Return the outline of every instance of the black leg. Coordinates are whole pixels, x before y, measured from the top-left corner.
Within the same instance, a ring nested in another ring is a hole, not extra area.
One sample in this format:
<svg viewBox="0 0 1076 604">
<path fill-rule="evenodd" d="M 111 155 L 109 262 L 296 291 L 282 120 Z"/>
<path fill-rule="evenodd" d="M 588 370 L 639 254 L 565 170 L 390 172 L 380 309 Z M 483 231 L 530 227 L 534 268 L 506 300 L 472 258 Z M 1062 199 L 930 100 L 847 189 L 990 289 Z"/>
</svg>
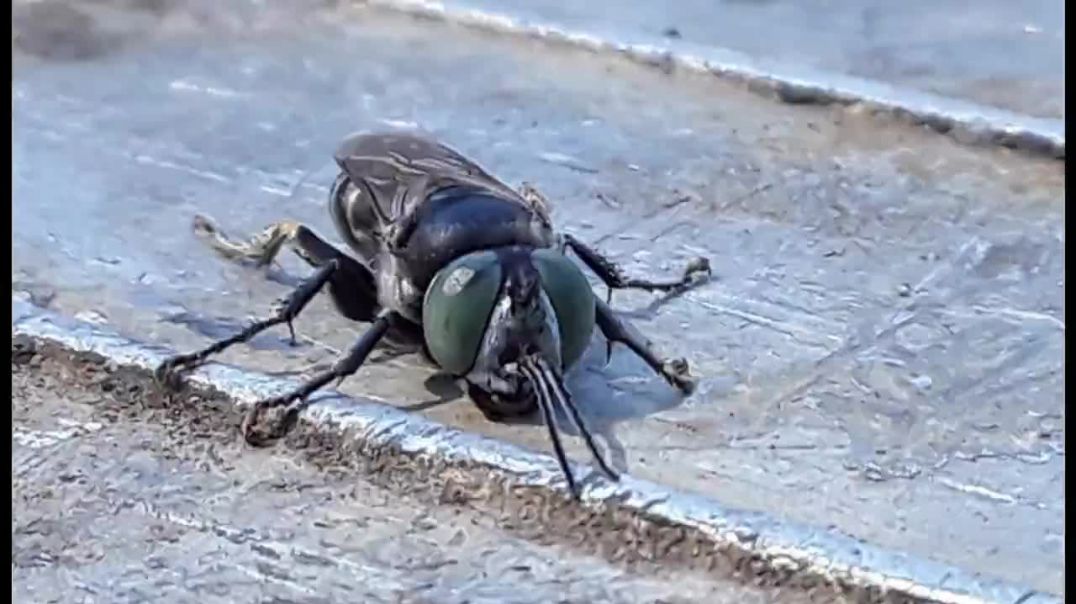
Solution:
<svg viewBox="0 0 1076 604">
<path fill-rule="evenodd" d="M 618 342 L 626 345 L 649 365 L 653 370 L 661 375 L 671 384 L 685 393 L 693 392 L 696 380 L 690 375 L 687 362 L 683 359 L 662 359 L 636 330 L 628 323 L 615 315 L 613 310 L 604 302 L 595 296 L 596 310 L 596 323 L 609 343 Z"/>
<path fill-rule="evenodd" d="M 373 273 L 364 265 L 324 241 L 310 229 L 302 225 L 295 231 L 294 244 L 294 251 L 315 267 L 334 260 L 338 266 L 329 281 L 329 293 L 338 311 L 350 320 L 362 322 L 371 322 L 375 320 L 380 310 L 376 283 Z"/>
<path fill-rule="evenodd" d="M 688 263 L 681 278 L 676 280 L 652 281 L 630 278 L 624 275 L 622 269 L 595 249 L 588 246 L 571 235 L 563 235 L 564 245 L 572 250 L 608 287 L 606 302 L 610 303 L 613 289 L 641 289 L 649 291 L 674 291 L 686 288 L 693 283 L 698 275 L 711 275 L 709 259 L 702 257 L 695 258 Z M 608 339 L 606 349 L 606 361 L 608 362 L 611 356 L 613 341 Z"/>
<path fill-rule="evenodd" d="M 262 446 L 282 436 L 294 423 L 308 396 L 335 380 L 341 380 L 357 372 L 369 355 L 397 318 L 397 314 L 389 310 L 380 314 L 370 327 L 360 338 L 348 353 L 331 368 L 316 375 L 293 391 L 285 395 L 262 400 L 255 404 L 245 418 L 242 425 L 242 431 L 248 443 L 255 446 Z M 260 435 L 253 430 L 261 413 L 267 409 L 286 406 L 285 416 L 266 433 Z"/>
<path fill-rule="evenodd" d="M 680 278 L 675 280 L 653 281 L 631 278 L 627 277 L 619 267 L 596 250 L 586 245 L 571 235 L 564 235 L 564 243 L 582 260 L 584 264 L 600 277 L 610 289 L 641 289 L 651 291 L 672 291 L 687 287 L 695 281 L 697 275 L 709 275 L 711 271 L 709 260 L 703 257 L 698 257 L 689 262 Z"/>
<path fill-rule="evenodd" d="M 271 225 L 246 241 L 238 242 L 231 239 L 207 217 L 199 215 L 195 217 L 193 226 L 196 234 L 206 240 L 213 249 L 226 258 L 233 260 L 253 262 L 257 267 L 271 264 L 286 244 L 301 258 L 316 269 L 334 261 L 339 265 L 329 280 L 329 292 L 338 310 L 346 317 L 355 321 L 368 322 L 374 320 L 379 310 L 376 282 L 372 273 L 367 267 L 323 240 L 312 230 L 301 224 L 291 221 L 282 221 Z"/>
<path fill-rule="evenodd" d="M 282 300 L 273 316 L 266 319 L 256 321 L 235 335 L 216 342 L 196 352 L 173 356 L 162 363 L 156 370 L 156 376 L 161 381 L 167 383 L 171 374 L 177 369 L 189 369 L 200 365 L 210 356 L 218 353 L 237 343 L 248 341 L 260 332 L 277 325 L 287 324 L 294 340 L 293 320 L 325 285 L 338 267 L 338 262 L 331 261 L 319 269 L 316 273 L 302 282 L 289 296 Z"/>
</svg>

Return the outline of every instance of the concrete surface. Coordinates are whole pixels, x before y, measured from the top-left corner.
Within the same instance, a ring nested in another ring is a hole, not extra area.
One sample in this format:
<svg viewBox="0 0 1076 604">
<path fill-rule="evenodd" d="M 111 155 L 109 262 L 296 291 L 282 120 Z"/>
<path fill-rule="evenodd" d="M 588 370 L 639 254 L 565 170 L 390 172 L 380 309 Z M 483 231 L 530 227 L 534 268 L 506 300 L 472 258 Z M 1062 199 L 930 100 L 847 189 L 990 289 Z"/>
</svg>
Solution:
<svg viewBox="0 0 1076 604">
<path fill-rule="evenodd" d="M 290 452 L 320 461 L 331 460 L 343 471 L 438 507 L 464 507 L 488 518 L 504 531 L 543 543 L 566 543 L 628 566 L 691 569 L 726 582 L 730 579 L 777 595 L 807 597 L 815 601 L 894 602 L 941 604 L 1001 603 L 1054 604 L 1062 599 L 1026 586 L 998 580 L 851 538 L 832 528 L 799 524 L 770 514 L 733 509 L 713 500 L 623 473 L 616 483 L 605 481 L 592 465 L 574 464 L 583 489 L 578 502 L 569 499 L 560 467 L 550 456 L 495 438 L 443 425 L 417 414 L 369 399 L 329 392 L 319 394 L 282 442 Z M 297 381 L 219 363 L 207 364 L 188 374 L 181 389 L 163 392 L 153 378 L 156 368 L 173 350 L 128 339 L 105 326 L 91 324 L 36 307 L 16 295 L 12 299 L 12 355 L 14 362 L 30 365 L 54 360 L 69 368 L 77 380 L 138 410 L 166 408 L 171 419 L 184 422 L 214 421 L 226 426 L 258 400 L 293 390 Z"/>
<path fill-rule="evenodd" d="M 133 406 L 82 382 L 76 368 L 38 356 L 12 364 L 12 491 L 12 599 L 19 602 L 435 602 L 439 603 L 658 602 L 802 602 L 795 594 L 759 590 L 706 580 L 691 573 L 651 567 L 623 568 L 559 545 L 540 545 L 500 531 L 489 517 L 460 508 L 434 507 L 375 485 L 330 461 L 303 458 L 283 449 L 254 451 L 237 441 L 232 423 L 219 421 L 228 410 L 208 406 L 194 416 L 180 416 L 148 401 Z"/>
<path fill-rule="evenodd" d="M 696 53 L 703 49 L 725 49 L 809 70 L 812 75 L 824 72 L 859 77 L 976 102 L 1038 117 L 1064 118 L 1065 74 L 1064 0 L 966 0 L 895 2 L 884 0 L 727 0 L 633 1 L 573 2 L 562 0 L 446 0 L 440 4 L 452 10 L 473 10 L 553 25 L 571 31 L 586 31 L 604 39 L 634 41 L 652 40 L 676 52 Z"/>
<path fill-rule="evenodd" d="M 286 291 L 282 272 L 266 276 L 218 261 L 188 231 L 194 212 L 207 212 L 233 233 L 252 231 L 282 217 L 298 218 L 331 236 L 324 199 L 333 174 L 330 151 L 343 134 L 359 129 L 420 128 L 464 151 L 512 184 L 529 179 L 555 201 L 559 224 L 610 251 L 634 273 L 656 275 L 701 252 L 713 258 L 717 278 L 705 287 L 663 304 L 646 295 L 619 295 L 614 299 L 663 350 L 688 356 L 703 380 L 699 393 L 681 401 L 623 350 L 603 369 L 598 346 L 571 385 L 613 449 L 616 465 L 644 478 L 809 524 L 832 526 L 861 539 L 1063 594 L 1063 165 L 1006 152 L 968 149 L 940 137 L 851 114 L 776 105 L 721 82 L 683 77 L 672 91 L 661 74 L 597 57 L 357 11 L 271 12 L 234 15 L 173 9 L 121 19 L 92 12 L 100 27 L 60 33 L 76 41 L 107 28 L 103 41 L 76 58 L 17 55 L 13 88 L 14 288 L 61 312 L 108 324 L 136 338 L 186 349 L 228 332 Z M 491 425 L 453 388 L 409 356 L 373 364 L 342 387 L 462 427 L 547 451 L 544 433 L 537 425 Z M 327 361 L 360 334 L 320 300 L 296 323 L 307 343 L 290 349 L 284 333 L 265 335 L 224 360 L 274 372 Z M 25 40 L 36 34 L 32 18 L 22 24 Z M 285 271 L 298 275 L 302 265 L 288 258 Z"/>
<path fill-rule="evenodd" d="M 684 72 L 719 77 L 768 98 L 792 104 L 846 107 L 926 127 L 967 144 L 1004 147 L 1061 160 L 1065 158 L 1065 122 L 1049 108 L 1063 107 L 1064 87 L 1063 68 L 1038 70 L 1042 61 L 1026 64 L 1013 76 L 1011 57 L 1031 55 L 1050 64 L 1061 58 L 1062 41 L 1044 46 L 1012 39 L 1015 29 L 1006 18 L 1018 14 L 1052 14 L 1060 7 L 1033 3 L 1031 11 L 1021 5 L 1014 11 L 1005 3 L 948 3 L 940 9 L 921 3 L 888 4 L 873 2 L 802 3 L 779 2 L 677 3 L 566 3 L 559 0 L 497 3 L 481 0 L 355 0 L 365 6 L 374 6 L 414 17 L 556 46 L 565 46 L 650 66 L 669 74 Z M 680 27 L 655 24 L 684 21 L 695 36 L 686 41 Z M 925 48 L 906 47 L 909 40 L 918 40 Z M 1024 33 L 1040 34 L 1036 26 L 1028 24 Z M 925 55 L 930 63 L 915 63 Z"/>
</svg>

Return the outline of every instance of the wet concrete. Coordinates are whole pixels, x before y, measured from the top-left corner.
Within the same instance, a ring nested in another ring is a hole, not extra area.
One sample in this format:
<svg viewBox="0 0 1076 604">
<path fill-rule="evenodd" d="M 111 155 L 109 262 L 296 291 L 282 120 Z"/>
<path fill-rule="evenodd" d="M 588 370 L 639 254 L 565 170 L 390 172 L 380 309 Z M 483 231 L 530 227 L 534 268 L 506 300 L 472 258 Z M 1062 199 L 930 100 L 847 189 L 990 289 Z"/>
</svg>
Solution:
<svg viewBox="0 0 1076 604">
<path fill-rule="evenodd" d="M 704 579 L 694 573 L 652 567 L 625 568 L 556 544 L 541 545 L 498 530 L 491 518 L 463 508 L 432 505 L 370 483 L 343 467 L 298 456 L 284 449 L 253 451 L 237 442 L 231 425 L 219 421 L 228 411 L 208 404 L 196 415 L 181 415 L 147 400 L 135 405 L 81 382 L 77 367 L 35 356 L 12 365 L 12 490 L 12 598 L 24 602 L 93 601 L 126 602 L 488 602 L 806 602 L 794 593 L 758 590 Z"/>
<path fill-rule="evenodd" d="M 442 4 L 454 11 L 476 10 L 629 43 L 653 43 L 677 53 L 695 54 L 724 49 L 803 71 L 804 77 L 825 79 L 824 73 L 858 77 L 975 102 L 1038 117 L 1063 119 L 1065 87 L 1064 2 L 1059 0 L 1034 0 L 1016 3 L 999 0 L 922 1 L 894 3 L 883 0 L 853 0 L 801 2 L 785 0 L 688 0 L 677 2 L 643 1 L 567 2 L 563 0 L 449 0 Z"/>
<path fill-rule="evenodd" d="M 947 140 L 852 114 L 775 105 L 723 83 L 683 78 L 672 91 L 662 75 L 597 57 L 360 12 L 314 12 L 301 20 L 287 13 L 253 18 L 192 19 L 178 11 L 154 18 L 160 26 L 109 53 L 76 61 L 17 56 L 14 91 L 14 287 L 64 313 L 109 324 L 138 339 L 184 348 L 200 345 L 220 325 L 264 312 L 286 289 L 279 280 L 217 260 L 189 231 L 194 212 L 209 213 L 231 232 L 252 231 L 283 217 L 300 219 L 331 236 L 323 199 L 334 174 L 329 153 L 343 134 L 359 129 L 420 128 L 464 151 L 510 183 L 531 180 L 556 203 L 558 223 L 609 252 L 635 274 L 659 274 L 702 252 L 714 259 L 716 279 L 707 286 L 661 304 L 645 294 L 618 294 L 614 299 L 663 350 L 689 356 L 703 380 L 699 393 L 682 401 L 623 350 L 604 368 L 597 345 L 571 385 L 610 443 L 618 466 L 646 478 L 806 523 L 830 526 L 871 541 L 1061 594 L 1063 575 L 1063 166 L 999 151 L 969 150 Z M 371 364 L 342 389 L 391 402 L 442 421 L 546 450 L 545 433 L 536 425 L 493 425 L 446 387 L 413 357 Z M 319 299 L 296 324 L 306 339 L 297 349 L 266 342 L 224 355 L 231 362 L 274 372 L 326 361 L 360 334 Z M 288 257 L 283 272 L 301 275 L 302 265 Z"/>
</svg>

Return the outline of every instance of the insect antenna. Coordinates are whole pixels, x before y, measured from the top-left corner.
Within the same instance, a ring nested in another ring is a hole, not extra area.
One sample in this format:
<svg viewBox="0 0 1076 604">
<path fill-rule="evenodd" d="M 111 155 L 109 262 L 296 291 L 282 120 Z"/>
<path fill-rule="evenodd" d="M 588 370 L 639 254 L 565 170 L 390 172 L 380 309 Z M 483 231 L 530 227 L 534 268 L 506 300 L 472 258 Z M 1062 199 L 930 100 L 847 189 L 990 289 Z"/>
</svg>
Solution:
<svg viewBox="0 0 1076 604">
<path fill-rule="evenodd" d="M 587 447 L 594 457 L 599 467 L 607 477 L 614 481 L 619 480 L 619 475 L 610 467 L 597 447 L 590 430 L 574 402 L 570 394 L 564 386 L 561 379 L 543 358 L 537 357 L 532 361 L 533 367 L 551 388 L 554 400 L 557 404 L 568 417 L 582 437 Z"/>
<path fill-rule="evenodd" d="M 520 364 L 520 369 L 525 377 L 531 382 L 535 392 L 537 402 L 542 418 L 548 429 L 556 458 L 561 469 L 565 476 L 568 487 L 573 496 L 578 498 L 578 492 L 573 475 L 568 464 L 557 429 L 553 403 L 550 386 L 546 384 L 541 375 L 533 366 L 525 361 Z"/>
</svg>

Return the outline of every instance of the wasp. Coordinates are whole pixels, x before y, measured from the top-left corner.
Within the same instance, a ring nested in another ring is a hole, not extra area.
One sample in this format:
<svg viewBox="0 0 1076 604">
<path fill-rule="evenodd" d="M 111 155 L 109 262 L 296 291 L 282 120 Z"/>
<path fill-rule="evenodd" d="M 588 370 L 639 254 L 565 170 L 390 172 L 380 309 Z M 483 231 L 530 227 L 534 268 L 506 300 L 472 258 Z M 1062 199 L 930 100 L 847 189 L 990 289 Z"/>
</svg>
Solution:
<svg viewBox="0 0 1076 604">
<path fill-rule="evenodd" d="M 548 201 L 528 184 L 514 190 L 447 145 L 420 136 L 395 133 L 367 133 L 348 136 L 333 154 L 340 171 L 330 191 L 327 209 L 350 254 L 330 244 L 307 226 L 293 221 L 277 222 L 247 241 L 231 240 L 206 217 L 196 217 L 195 225 L 215 250 L 226 257 L 267 267 L 286 246 L 315 269 L 267 317 L 198 351 L 169 357 L 157 370 L 158 379 L 171 384 L 176 372 L 192 369 L 218 353 L 272 327 L 286 324 L 294 339 L 293 321 L 319 292 L 326 288 L 340 314 L 370 327 L 331 368 L 317 373 L 287 394 L 259 401 L 250 409 L 240 428 L 250 445 L 264 445 L 284 435 L 313 392 L 356 373 L 379 342 L 412 345 L 442 371 L 465 381 L 468 395 L 488 419 L 498 421 L 539 411 L 571 494 L 579 493 L 565 456 L 556 422 L 565 419 L 573 425 L 607 478 L 619 479 L 604 458 L 564 382 L 564 373 L 580 360 L 597 326 L 611 348 L 615 342 L 628 347 L 674 387 L 687 395 L 696 385 L 685 359 L 661 357 L 641 335 L 594 293 L 580 266 L 568 258 L 569 250 L 611 290 L 629 288 L 666 292 L 684 289 L 710 275 L 710 262 L 703 257 L 690 261 L 679 278 L 657 281 L 628 278 L 614 263 L 572 235 L 554 230 Z M 260 417 L 267 409 L 284 407 L 284 416 L 265 432 L 256 429 Z"/>
</svg>

